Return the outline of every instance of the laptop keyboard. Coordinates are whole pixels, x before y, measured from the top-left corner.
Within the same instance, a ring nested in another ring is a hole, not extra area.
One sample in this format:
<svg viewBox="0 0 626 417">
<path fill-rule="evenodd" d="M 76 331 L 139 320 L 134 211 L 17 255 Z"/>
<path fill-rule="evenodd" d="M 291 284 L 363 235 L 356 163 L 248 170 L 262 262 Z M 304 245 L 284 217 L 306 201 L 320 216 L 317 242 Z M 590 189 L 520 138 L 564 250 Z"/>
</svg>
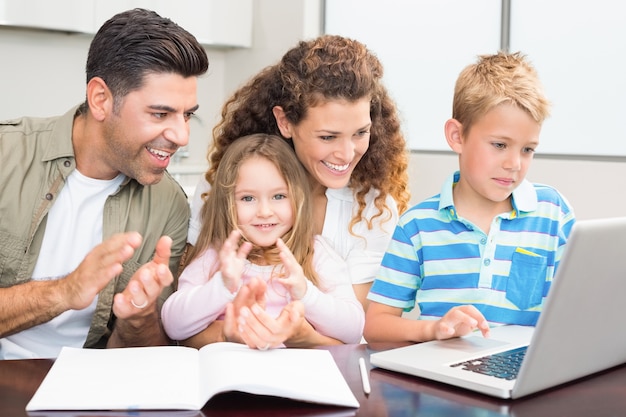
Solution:
<svg viewBox="0 0 626 417">
<path fill-rule="evenodd" d="M 492 376 L 508 380 L 512 380 L 516 378 L 528 346 L 524 346 L 519 348 L 486 356 L 479 358 L 450 365 L 453 367 L 462 367 L 460 369 Z"/>
</svg>

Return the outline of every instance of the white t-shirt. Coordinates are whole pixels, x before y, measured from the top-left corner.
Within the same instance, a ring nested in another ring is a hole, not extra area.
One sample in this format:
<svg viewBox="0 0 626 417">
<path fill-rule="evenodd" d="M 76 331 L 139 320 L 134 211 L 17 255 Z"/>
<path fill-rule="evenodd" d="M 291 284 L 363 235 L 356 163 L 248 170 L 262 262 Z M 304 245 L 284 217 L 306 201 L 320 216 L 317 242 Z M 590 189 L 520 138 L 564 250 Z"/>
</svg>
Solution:
<svg viewBox="0 0 626 417">
<path fill-rule="evenodd" d="M 346 187 L 341 189 L 327 189 L 326 196 L 328 201 L 322 235 L 333 247 L 336 253 L 344 259 L 348 267 L 352 284 L 360 284 L 373 282 L 398 220 L 397 205 L 391 196 L 387 197 L 386 202 L 391 211 L 391 218 L 382 224 L 379 218 L 374 223 L 374 227 L 370 230 L 365 222 L 360 222 L 354 226 L 352 235 L 348 228 L 353 215 L 359 207 L 350 188 Z M 200 218 L 203 201 L 200 195 L 209 190 L 210 186 L 203 176 L 196 188 L 191 204 L 191 216 L 188 237 L 188 242 L 194 246 L 200 232 L 202 223 Z M 373 200 L 379 193 L 375 190 L 371 190 L 366 196 L 366 206 L 363 213 L 364 218 L 370 218 L 378 212 Z"/>
<path fill-rule="evenodd" d="M 40 253 L 32 276 L 33 280 L 50 280 L 62 278 L 74 270 L 94 247 L 102 242 L 103 210 L 106 199 L 118 189 L 125 177 L 122 173 L 112 180 L 97 180 L 82 175 L 77 169 L 68 176 L 66 184 L 61 190 L 54 205 L 50 209 Z M 69 310 L 47 322 L 4 338 L 0 339 L 0 359 L 41 358 L 56 358 L 63 346 L 83 347 L 97 302 L 97 296 L 90 306 L 82 310 Z"/>
</svg>

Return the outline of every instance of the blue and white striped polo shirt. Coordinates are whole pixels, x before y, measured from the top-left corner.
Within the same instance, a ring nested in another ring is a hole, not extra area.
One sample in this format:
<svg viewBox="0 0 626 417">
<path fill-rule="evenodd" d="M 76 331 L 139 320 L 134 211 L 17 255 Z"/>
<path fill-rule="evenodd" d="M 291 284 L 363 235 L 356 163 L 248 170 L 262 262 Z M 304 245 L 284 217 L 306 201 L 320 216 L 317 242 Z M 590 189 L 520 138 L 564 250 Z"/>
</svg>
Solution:
<svg viewBox="0 0 626 417">
<path fill-rule="evenodd" d="M 513 210 L 494 218 L 488 235 L 464 219 L 457 217 L 452 198 L 453 185 L 460 178 L 457 171 L 445 182 L 441 193 L 416 205 L 401 216 L 368 297 L 371 300 L 410 311 L 418 302 L 421 319 L 438 319 L 454 306 L 471 304 L 478 308 L 491 324 L 508 324 L 535 325 L 575 219 L 574 214 L 565 198 L 554 188 L 525 181 L 513 191 Z"/>
</svg>

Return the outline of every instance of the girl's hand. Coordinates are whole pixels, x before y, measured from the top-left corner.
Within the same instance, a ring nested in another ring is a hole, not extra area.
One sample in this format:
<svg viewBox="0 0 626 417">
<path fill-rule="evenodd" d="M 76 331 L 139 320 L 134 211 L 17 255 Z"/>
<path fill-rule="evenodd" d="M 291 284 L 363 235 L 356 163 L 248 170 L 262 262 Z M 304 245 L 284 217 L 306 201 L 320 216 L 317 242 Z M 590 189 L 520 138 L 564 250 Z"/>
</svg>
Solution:
<svg viewBox="0 0 626 417">
<path fill-rule="evenodd" d="M 275 279 L 285 286 L 294 300 L 300 300 L 305 296 L 307 289 L 307 279 L 304 275 L 302 268 L 284 242 L 279 238 L 276 243 L 278 249 L 280 250 L 279 255 L 283 265 L 282 268 L 283 274 Z"/>
<path fill-rule="evenodd" d="M 238 317 L 240 312 L 243 307 L 251 308 L 255 305 L 265 308 L 265 301 L 266 283 L 261 279 L 254 277 L 246 284 L 242 286 L 238 292 L 233 302 L 227 304 L 222 331 L 222 340 L 227 341 L 241 343 L 246 343 L 239 333 Z"/>
<path fill-rule="evenodd" d="M 244 242 L 240 247 L 238 242 L 241 236 L 239 230 L 233 230 L 219 252 L 220 268 L 223 282 L 226 287 L 231 293 L 235 293 L 239 289 L 246 259 L 252 248 L 251 242 Z"/>
</svg>

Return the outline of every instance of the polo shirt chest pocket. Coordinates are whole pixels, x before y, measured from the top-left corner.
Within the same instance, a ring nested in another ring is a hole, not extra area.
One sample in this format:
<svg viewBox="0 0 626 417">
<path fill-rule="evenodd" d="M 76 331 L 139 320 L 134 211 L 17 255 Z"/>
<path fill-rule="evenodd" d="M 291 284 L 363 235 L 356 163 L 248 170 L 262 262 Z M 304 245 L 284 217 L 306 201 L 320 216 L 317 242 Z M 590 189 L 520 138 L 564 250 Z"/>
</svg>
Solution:
<svg viewBox="0 0 626 417">
<path fill-rule="evenodd" d="M 510 301 L 514 304 L 521 310 L 526 310 L 541 304 L 547 273 L 547 258 L 520 248 L 513 253 L 506 289 L 506 299 Z"/>
</svg>

